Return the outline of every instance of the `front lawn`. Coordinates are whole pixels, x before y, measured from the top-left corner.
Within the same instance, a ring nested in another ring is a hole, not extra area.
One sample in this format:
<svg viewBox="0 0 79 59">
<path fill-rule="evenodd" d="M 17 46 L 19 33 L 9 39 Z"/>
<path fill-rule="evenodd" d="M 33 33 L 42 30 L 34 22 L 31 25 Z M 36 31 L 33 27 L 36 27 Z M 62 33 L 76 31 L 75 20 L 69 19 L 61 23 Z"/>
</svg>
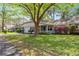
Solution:
<svg viewBox="0 0 79 59">
<path fill-rule="evenodd" d="M 36 37 L 31 36 L 27 35 L 22 35 L 18 36 L 7 36 L 6 39 L 11 40 L 18 40 L 20 46 L 22 44 L 24 45 L 17 47 L 18 49 L 22 50 L 21 46 L 22 47 L 25 49 L 26 48 L 26 50 L 25 51 L 27 51 L 28 48 L 29 50 L 30 51 L 32 52 L 29 52 L 27 54 L 27 52 L 23 52 L 25 56 L 26 55 L 29 55 L 29 54 L 30 53 L 30 55 L 48 55 L 69 55 L 70 56 L 71 55 L 76 56 L 74 55 L 79 55 L 79 35 L 40 35 Z M 16 41 L 16 46 L 18 44 Z M 38 54 L 36 52 L 37 50 L 38 52 Z M 35 54 L 34 54 L 35 52 L 36 54 Z"/>
</svg>

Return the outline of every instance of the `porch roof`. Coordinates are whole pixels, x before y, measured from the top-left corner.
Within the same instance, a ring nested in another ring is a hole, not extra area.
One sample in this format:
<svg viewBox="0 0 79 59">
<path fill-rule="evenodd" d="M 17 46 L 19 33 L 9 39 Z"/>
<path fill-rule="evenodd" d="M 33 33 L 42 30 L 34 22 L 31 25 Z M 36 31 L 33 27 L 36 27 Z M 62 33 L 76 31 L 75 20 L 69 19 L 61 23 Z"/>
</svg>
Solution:
<svg viewBox="0 0 79 59">
<path fill-rule="evenodd" d="M 48 22 L 46 23 L 40 23 L 40 27 L 42 25 L 54 25 L 54 23 L 50 23 Z"/>
</svg>

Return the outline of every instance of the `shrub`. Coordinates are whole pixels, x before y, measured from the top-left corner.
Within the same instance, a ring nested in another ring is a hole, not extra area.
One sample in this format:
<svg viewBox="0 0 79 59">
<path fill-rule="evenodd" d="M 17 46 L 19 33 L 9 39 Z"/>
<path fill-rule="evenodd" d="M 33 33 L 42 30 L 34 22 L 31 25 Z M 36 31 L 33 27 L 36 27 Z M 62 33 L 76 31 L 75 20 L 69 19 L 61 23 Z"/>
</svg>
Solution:
<svg viewBox="0 0 79 59">
<path fill-rule="evenodd" d="M 7 30 L 2 31 L 6 34 L 7 32 Z"/>
<path fill-rule="evenodd" d="M 71 25 L 70 28 L 70 32 L 71 34 L 75 32 L 74 31 L 76 30 L 76 25 Z"/>
</svg>

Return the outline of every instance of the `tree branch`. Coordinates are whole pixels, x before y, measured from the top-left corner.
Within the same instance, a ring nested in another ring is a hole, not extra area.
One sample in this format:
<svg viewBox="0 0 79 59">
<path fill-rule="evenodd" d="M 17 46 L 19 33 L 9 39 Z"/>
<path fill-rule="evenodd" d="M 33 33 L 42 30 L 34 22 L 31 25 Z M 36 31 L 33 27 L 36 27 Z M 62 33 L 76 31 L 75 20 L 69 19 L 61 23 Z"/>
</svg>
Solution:
<svg viewBox="0 0 79 59">
<path fill-rule="evenodd" d="M 43 12 L 40 17 L 40 19 L 41 19 L 47 10 L 54 5 L 56 4 L 54 3 L 52 4 L 50 4 Z"/>
<path fill-rule="evenodd" d="M 42 3 L 38 5 L 37 17 L 37 19 L 38 19 L 41 7 L 43 6 L 43 3 Z"/>
<path fill-rule="evenodd" d="M 34 6 L 34 17 L 33 21 L 35 22 L 36 12 L 36 10 L 35 3 L 33 4 Z"/>
<path fill-rule="evenodd" d="M 27 6 L 29 5 L 23 4 L 18 5 L 22 7 L 31 15 L 31 16 L 33 20 L 33 15 L 29 7 Z"/>
</svg>

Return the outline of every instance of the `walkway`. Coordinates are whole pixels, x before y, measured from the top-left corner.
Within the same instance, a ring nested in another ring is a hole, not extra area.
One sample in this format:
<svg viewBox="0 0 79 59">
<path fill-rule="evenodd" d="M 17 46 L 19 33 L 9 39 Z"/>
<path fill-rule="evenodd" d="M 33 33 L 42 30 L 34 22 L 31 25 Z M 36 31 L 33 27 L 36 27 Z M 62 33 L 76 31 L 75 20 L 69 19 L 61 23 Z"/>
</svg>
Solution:
<svg viewBox="0 0 79 59">
<path fill-rule="evenodd" d="M 4 38 L 4 36 L 8 36 L 12 34 L 0 34 L 0 56 L 17 56 L 18 55 L 19 57 L 20 53 L 18 53 L 18 52 L 14 45 L 10 43 L 9 42 L 9 41 Z M 16 34 L 16 35 L 20 35 L 18 34 Z M 14 35 L 15 35 L 15 34 L 14 34 Z"/>
</svg>

